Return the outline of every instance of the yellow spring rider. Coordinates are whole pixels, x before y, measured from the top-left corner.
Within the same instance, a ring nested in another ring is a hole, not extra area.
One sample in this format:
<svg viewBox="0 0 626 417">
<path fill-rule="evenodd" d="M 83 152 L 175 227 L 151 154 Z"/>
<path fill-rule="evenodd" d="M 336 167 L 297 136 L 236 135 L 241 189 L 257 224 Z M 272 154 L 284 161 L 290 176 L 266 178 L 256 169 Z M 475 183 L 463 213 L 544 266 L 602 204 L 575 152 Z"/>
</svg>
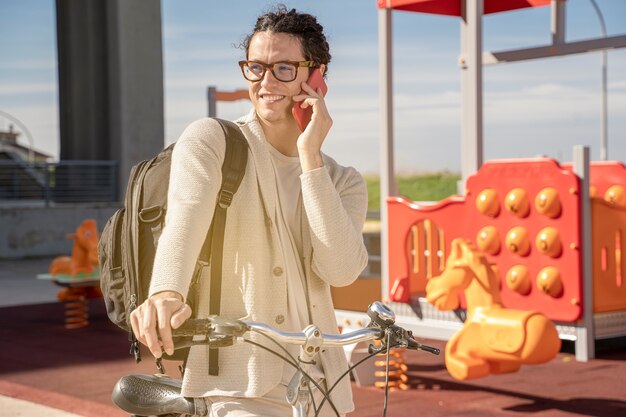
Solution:
<svg viewBox="0 0 626 417">
<path fill-rule="evenodd" d="M 464 290 L 467 312 L 467 316 L 464 326 L 448 341 L 445 351 L 445 361 L 448 371 L 455 379 L 462 380 L 473 379 L 495 374 L 514 372 L 518 370 L 522 364 L 540 364 L 551 360 L 560 351 L 561 343 L 554 323 L 540 312 L 508 309 L 503 306 L 500 296 L 498 275 L 495 269 L 486 259 L 484 255 L 467 240 L 458 238 L 451 241 L 451 250 L 446 262 L 445 268 L 441 275 L 429 279 L 426 288 L 428 302 L 441 310 L 453 310 L 460 307 L 459 293 Z"/>
</svg>

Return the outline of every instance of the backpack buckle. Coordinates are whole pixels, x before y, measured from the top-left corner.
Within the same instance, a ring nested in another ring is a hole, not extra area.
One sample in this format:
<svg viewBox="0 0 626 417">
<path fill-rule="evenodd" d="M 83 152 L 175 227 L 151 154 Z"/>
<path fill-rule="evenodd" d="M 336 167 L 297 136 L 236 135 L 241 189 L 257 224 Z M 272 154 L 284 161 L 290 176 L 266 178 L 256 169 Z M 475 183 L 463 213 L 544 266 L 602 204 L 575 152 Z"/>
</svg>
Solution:
<svg viewBox="0 0 626 417">
<path fill-rule="evenodd" d="M 234 193 L 228 190 L 224 189 L 222 189 L 219 196 L 218 205 L 222 208 L 228 208 L 231 204 L 233 199 Z"/>
</svg>

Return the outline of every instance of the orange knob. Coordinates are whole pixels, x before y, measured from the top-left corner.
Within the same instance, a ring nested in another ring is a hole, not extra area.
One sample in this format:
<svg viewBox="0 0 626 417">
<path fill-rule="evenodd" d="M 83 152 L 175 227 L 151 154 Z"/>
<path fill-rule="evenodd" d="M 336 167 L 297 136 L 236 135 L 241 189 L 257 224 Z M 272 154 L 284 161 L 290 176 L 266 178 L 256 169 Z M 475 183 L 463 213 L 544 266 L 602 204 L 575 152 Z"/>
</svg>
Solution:
<svg viewBox="0 0 626 417">
<path fill-rule="evenodd" d="M 522 295 L 527 295 L 530 291 L 531 287 L 531 283 L 529 277 L 529 273 L 528 268 L 522 265 L 515 265 L 507 271 L 505 278 L 505 282 L 510 289 Z"/>
<path fill-rule="evenodd" d="M 528 233 L 525 228 L 520 226 L 516 226 L 509 230 L 506 236 L 505 241 L 505 245 L 509 251 L 515 254 L 522 256 L 526 256 L 530 251 L 530 245 L 528 237 Z"/>
<path fill-rule="evenodd" d="M 561 205 L 558 193 L 556 189 L 552 187 L 546 187 L 540 191 L 537 195 L 535 199 L 535 207 L 538 212 L 551 218 L 555 218 L 559 216 L 561 212 Z"/>
<path fill-rule="evenodd" d="M 500 209 L 500 205 L 498 201 L 498 194 L 494 189 L 490 188 L 486 188 L 480 192 L 476 199 L 476 207 L 479 212 L 485 215 L 492 217 L 496 217 L 499 213 Z"/>
<path fill-rule="evenodd" d="M 525 217 L 528 215 L 530 207 L 529 208 L 528 196 L 525 190 L 521 188 L 513 188 L 507 195 L 505 199 L 505 208 L 512 213 L 517 216 L 521 218 Z"/>
<path fill-rule="evenodd" d="M 537 276 L 537 286 L 542 292 L 555 298 L 561 296 L 563 292 L 563 285 L 561 280 L 559 271 L 556 267 L 548 266 L 540 270 Z"/>
<path fill-rule="evenodd" d="M 590 185 L 589 189 L 589 193 L 590 197 L 595 197 L 597 193 L 597 189 L 594 185 Z"/>
<path fill-rule="evenodd" d="M 489 225 L 482 228 L 478 233 L 476 237 L 477 245 L 479 249 L 491 255 L 497 254 L 500 250 L 500 241 L 498 235 L 496 226 Z"/>
<path fill-rule="evenodd" d="M 626 206 L 626 194 L 623 185 L 613 185 L 607 189 L 604 195 L 604 199 L 609 202 L 616 205 L 621 206 Z"/>
<path fill-rule="evenodd" d="M 553 258 L 560 256 L 562 249 L 562 245 L 560 239 L 559 233 L 557 229 L 553 227 L 546 227 L 537 234 L 536 241 L 536 245 L 539 251 L 544 254 Z"/>
</svg>

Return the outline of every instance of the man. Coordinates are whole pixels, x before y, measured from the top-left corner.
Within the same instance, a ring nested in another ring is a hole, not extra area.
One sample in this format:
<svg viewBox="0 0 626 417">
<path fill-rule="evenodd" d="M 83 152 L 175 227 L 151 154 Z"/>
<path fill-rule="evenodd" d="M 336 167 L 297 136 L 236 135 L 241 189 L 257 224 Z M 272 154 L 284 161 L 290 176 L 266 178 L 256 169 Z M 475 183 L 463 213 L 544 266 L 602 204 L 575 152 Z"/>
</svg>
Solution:
<svg viewBox="0 0 626 417">
<path fill-rule="evenodd" d="M 280 7 L 260 16 L 252 32 L 243 43 L 247 58 L 240 63 L 254 109 L 237 121 L 249 144 L 249 156 L 245 177 L 229 209 L 225 233 L 220 316 L 262 322 L 286 331 L 301 331 L 308 323 L 314 323 L 325 333 L 337 333 L 329 286 L 345 286 L 353 282 L 367 264 L 367 255 L 361 232 L 367 209 L 367 192 L 363 178 L 354 169 L 341 166 L 320 150 L 333 123 L 320 90 L 315 90 L 305 82 L 316 68 L 325 74 L 331 57 L 322 27 L 313 16 Z M 221 167 L 225 151 L 224 135 L 218 123 L 209 118 L 193 122 L 181 136 L 173 152 L 166 221 L 156 255 L 149 299 L 132 312 L 133 332 L 157 356 L 174 351 L 170 332 L 191 316 L 190 308 L 184 303 L 198 255 L 209 228 L 221 180 Z M 239 344 L 219 351 L 219 376 L 208 375 L 208 347 L 192 347 L 184 374 L 183 395 L 190 397 L 205 397 L 213 413 L 228 416 L 291 415 L 291 409 L 285 400 L 286 386 L 295 370 L 263 349 L 247 344 Z M 342 349 L 330 348 L 320 354 L 316 376 L 329 388 L 348 367 Z M 353 408 L 349 381 L 345 378 L 332 392 L 331 398 L 340 414 L 350 412 Z M 198 318 L 209 315 L 210 268 L 205 268 L 201 275 Z M 292 114 L 293 105 L 312 109 L 311 123 L 301 132 Z M 267 343 L 253 335 L 253 341 Z"/>
</svg>

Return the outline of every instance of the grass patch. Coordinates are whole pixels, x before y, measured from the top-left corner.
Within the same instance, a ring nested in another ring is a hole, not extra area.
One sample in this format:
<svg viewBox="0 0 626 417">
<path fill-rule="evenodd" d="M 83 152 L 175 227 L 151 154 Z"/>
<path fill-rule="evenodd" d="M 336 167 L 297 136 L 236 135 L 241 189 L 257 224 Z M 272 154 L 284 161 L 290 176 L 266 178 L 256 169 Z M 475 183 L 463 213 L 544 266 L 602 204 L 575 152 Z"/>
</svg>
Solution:
<svg viewBox="0 0 626 417">
<path fill-rule="evenodd" d="M 398 185 L 400 195 L 408 199 L 415 201 L 438 201 L 457 193 L 457 184 L 460 179 L 460 175 L 455 173 L 445 172 L 430 173 L 402 176 L 397 176 L 396 181 Z M 380 210 L 380 180 L 378 176 L 365 176 L 368 192 L 368 210 Z"/>
</svg>

